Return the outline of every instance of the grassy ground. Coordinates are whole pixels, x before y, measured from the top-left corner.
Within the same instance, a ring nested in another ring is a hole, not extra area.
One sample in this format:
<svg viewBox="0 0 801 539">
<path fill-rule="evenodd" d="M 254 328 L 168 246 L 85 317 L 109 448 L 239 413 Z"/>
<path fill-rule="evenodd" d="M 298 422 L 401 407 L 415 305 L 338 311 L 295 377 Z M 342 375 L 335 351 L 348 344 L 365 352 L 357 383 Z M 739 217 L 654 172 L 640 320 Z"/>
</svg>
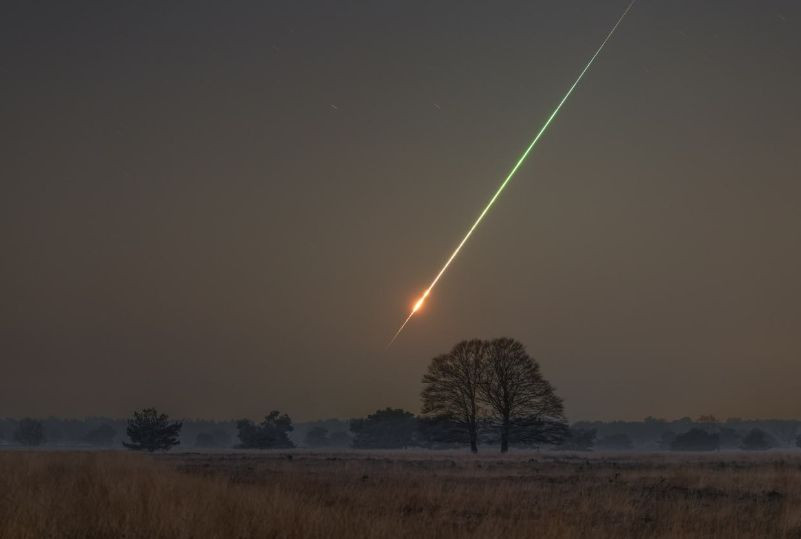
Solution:
<svg viewBox="0 0 801 539">
<path fill-rule="evenodd" d="M 153 457 L 121 452 L 94 453 L 0 452 L 0 538 L 90 537 L 220 537 L 660 537 L 801 537 L 801 455 L 774 453 L 751 455 L 739 453 L 704 455 L 584 455 L 519 453 L 504 457 L 484 454 L 478 457 L 451 453 L 312 453 L 296 452 L 176 454 Z"/>
</svg>

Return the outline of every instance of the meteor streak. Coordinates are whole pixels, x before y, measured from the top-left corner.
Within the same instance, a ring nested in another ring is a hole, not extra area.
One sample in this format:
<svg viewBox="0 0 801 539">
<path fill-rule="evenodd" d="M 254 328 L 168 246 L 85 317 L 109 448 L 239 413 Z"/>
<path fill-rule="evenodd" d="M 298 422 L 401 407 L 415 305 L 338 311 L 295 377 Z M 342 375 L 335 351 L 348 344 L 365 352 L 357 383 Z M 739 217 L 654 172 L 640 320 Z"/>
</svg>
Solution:
<svg viewBox="0 0 801 539">
<path fill-rule="evenodd" d="M 529 145 L 523 153 L 479 215 L 430 284 L 413 306 L 412 310 L 389 342 L 387 348 L 391 346 L 414 315 L 422 306 L 426 299 L 483 219 L 527 157 L 559 112 L 562 107 L 612 36 L 636 1 L 632 0 L 607 35 L 551 114 Z"/>
</svg>

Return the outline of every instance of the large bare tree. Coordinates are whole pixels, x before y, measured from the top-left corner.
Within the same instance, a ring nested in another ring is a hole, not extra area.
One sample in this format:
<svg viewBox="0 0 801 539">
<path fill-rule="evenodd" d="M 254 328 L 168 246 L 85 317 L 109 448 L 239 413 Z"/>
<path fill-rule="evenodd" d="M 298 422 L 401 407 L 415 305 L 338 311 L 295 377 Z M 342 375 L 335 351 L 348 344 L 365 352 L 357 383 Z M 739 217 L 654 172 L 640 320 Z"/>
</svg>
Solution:
<svg viewBox="0 0 801 539">
<path fill-rule="evenodd" d="M 487 342 L 475 339 L 458 343 L 449 353 L 435 357 L 431 362 L 422 380 L 424 387 L 422 394 L 423 405 L 422 412 L 424 416 L 442 419 L 451 422 L 464 432 L 469 440 L 471 451 L 476 454 L 478 447 L 478 423 L 480 415 L 480 406 L 479 395 Z"/>
<path fill-rule="evenodd" d="M 537 436 L 546 437 L 557 427 L 564 423 L 562 400 L 556 395 L 552 386 L 542 375 L 538 363 L 530 357 L 521 343 L 511 338 L 499 338 L 492 341 L 483 347 L 483 367 L 479 387 L 479 397 L 490 410 L 500 435 L 501 452 L 507 452 L 511 436 L 516 434 L 518 438 L 535 440 Z"/>
</svg>

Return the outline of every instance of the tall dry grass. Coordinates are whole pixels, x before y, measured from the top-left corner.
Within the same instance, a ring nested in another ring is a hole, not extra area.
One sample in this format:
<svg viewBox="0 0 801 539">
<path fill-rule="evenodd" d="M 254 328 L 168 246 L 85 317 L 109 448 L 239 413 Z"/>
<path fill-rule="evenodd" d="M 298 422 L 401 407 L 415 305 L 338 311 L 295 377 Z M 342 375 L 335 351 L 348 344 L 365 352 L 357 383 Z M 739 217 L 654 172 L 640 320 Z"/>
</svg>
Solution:
<svg viewBox="0 0 801 539">
<path fill-rule="evenodd" d="M 88 453 L 0 452 L 0 538 L 78 537 L 175 538 L 236 537 L 516 537 L 801 537 L 801 458 L 795 455 L 631 456 L 587 456 L 520 454 L 499 458 L 437 453 L 290 453 L 266 453 L 184 454 L 156 457 L 118 452 Z"/>
</svg>

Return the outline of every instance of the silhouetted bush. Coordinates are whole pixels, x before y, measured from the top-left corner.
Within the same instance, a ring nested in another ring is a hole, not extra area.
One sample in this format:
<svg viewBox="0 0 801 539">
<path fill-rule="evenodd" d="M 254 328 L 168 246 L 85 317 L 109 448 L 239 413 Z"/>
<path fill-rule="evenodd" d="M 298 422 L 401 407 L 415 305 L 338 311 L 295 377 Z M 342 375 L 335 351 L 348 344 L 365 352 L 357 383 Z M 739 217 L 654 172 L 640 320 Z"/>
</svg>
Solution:
<svg viewBox="0 0 801 539">
<path fill-rule="evenodd" d="M 294 430 L 290 417 L 286 414 L 281 414 L 279 411 L 275 410 L 268 414 L 260 424 L 256 425 L 251 420 L 245 419 L 237 421 L 238 436 L 241 442 L 238 447 L 243 448 L 263 449 L 276 448 L 293 448 L 294 444 L 289 438 L 288 433 Z"/>
<path fill-rule="evenodd" d="M 719 435 L 710 433 L 698 428 L 693 428 L 687 432 L 676 436 L 670 445 L 670 449 L 674 451 L 713 451 L 719 449 Z"/>
<path fill-rule="evenodd" d="M 744 450 L 755 451 L 771 449 L 777 445 L 774 439 L 769 434 L 762 430 L 754 427 L 743 439 L 740 448 Z"/>
<path fill-rule="evenodd" d="M 350 423 L 350 429 L 354 434 L 353 447 L 363 449 L 382 449 L 403 448 L 414 445 L 417 428 L 417 420 L 413 413 L 400 409 L 387 408 L 383 410 L 379 410 L 363 419 L 353 419 Z"/>
<path fill-rule="evenodd" d="M 134 450 L 144 450 L 151 452 L 158 450 L 168 451 L 171 447 L 179 444 L 179 434 L 182 426 L 182 422 L 170 422 L 167 414 L 159 414 L 155 408 L 148 408 L 135 412 L 133 418 L 128 420 L 126 432 L 132 442 L 123 442 L 124 447 Z"/>
<path fill-rule="evenodd" d="M 19 423 L 13 434 L 14 440 L 23 445 L 28 446 L 38 446 L 45 442 L 44 428 L 42 422 L 40 421 L 29 418 L 23 418 Z"/>
</svg>

